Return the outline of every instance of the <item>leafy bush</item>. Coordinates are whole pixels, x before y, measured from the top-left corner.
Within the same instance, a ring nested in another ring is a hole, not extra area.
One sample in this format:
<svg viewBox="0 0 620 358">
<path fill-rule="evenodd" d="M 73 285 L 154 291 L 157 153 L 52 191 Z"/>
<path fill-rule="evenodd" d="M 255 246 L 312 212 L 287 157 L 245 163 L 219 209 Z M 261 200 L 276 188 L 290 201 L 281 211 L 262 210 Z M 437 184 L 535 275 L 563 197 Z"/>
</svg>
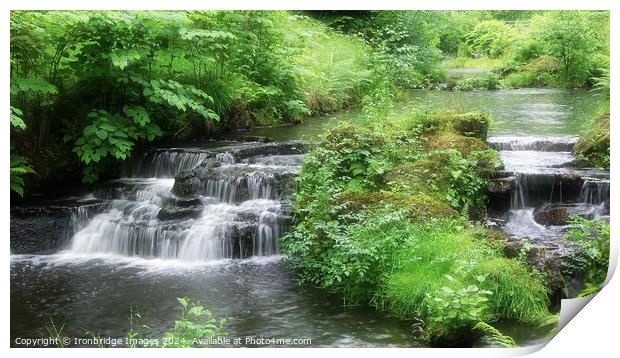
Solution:
<svg viewBox="0 0 620 358">
<path fill-rule="evenodd" d="M 610 121 L 609 114 L 597 116 L 589 121 L 586 129 L 581 135 L 573 149 L 573 155 L 578 158 L 595 167 L 609 168 L 610 164 Z"/>
<path fill-rule="evenodd" d="M 488 130 L 491 122 L 489 115 L 483 112 L 475 111 L 477 112 L 469 112 L 457 115 L 454 119 L 454 123 L 453 124 L 456 131 L 463 135 L 480 139 L 486 142 Z"/>
<path fill-rule="evenodd" d="M 587 288 L 601 288 L 607 277 L 610 253 L 610 228 L 609 224 L 601 220 L 590 220 L 576 216 L 571 217 L 572 228 L 565 234 L 564 239 L 572 241 L 578 246 L 579 250 L 576 254 L 569 256 L 565 263 L 567 271 L 571 272 L 576 269 L 584 275 L 584 281 Z"/>
<path fill-rule="evenodd" d="M 473 30 L 466 35 L 467 43 L 474 54 L 481 55 L 486 55 L 492 58 L 496 58 L 502 55 L 506 49 L 510 46 L 512 39 L 512 29 L 502 21 L 494 20 L 486 20 L 488 21 L 483 21 L 476 25 Z"/>
<path fill-rule="evenodd" d="M 459 90 L 467 91 L 472 90 L 496 90 L 502 88 L 502 84 L 499 76 L 494 73 L 490 73 L 484 76 L 472 77 L 468 77 L 456 80 L 454 85 L 454 89 Z"/>
<path fill-rule="evenodd" d="M 522 262 L 503 258 L 501 252 L 486 242 L 455 209 L 466 215 L 468 207 L 484 207 L 487 171 L 495 169 L 500 159 L 479 139 L 458 134 L 457 127 L 467 134 L 485 137 L 489 122 L 489 116 L 475 112 L 466 115 L 454 112 L 426 114 L 415 112 L 405 117 L 390 117 L 388 121 L 365 121 L 363 126 L 348 122 L 326 132 L 321 143 L 306 156 L 298 179 L 299 187 L 293 203 L 294 228 L 281 238 L 281 247 L 287 263 L 298 281 L 342 293 L 346 304 L 369 304 L 392 312 L 403 319 L 416 321 L 423 338 L 438 344 L 452 345 L 472 337 L 477 323 L 503 317 L 530 322 L 546 314 L 547 295 L 540 276 L 526 268 Z M 442 149 L 432 149 L 436 137 L 445 139 Z"/>
<path fill-rule="evenodd" d="M 166 332 L 162 337 L 163 347 L 197 347 L 202 345 L 198 341 L 203 339 L 227 336 L 228 334 L 224 329 L 225 320 L 216 321 L 211 312 L 203 307 L 199 303 L 188 298 L 177 298 L 181 308 L 181 312 L 177 320 L 175 320 L 173 328 Z"/>
</svg>

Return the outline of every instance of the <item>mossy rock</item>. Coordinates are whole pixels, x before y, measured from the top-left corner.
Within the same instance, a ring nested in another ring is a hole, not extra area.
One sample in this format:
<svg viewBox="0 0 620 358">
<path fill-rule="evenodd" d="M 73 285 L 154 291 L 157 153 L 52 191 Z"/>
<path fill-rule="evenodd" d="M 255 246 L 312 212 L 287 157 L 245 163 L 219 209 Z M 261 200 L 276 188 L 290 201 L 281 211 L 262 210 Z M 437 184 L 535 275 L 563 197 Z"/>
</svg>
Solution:
<svg viewBox="0 0 620 358">
<path fill-rule="evenodd" d="M 561 69 L 561 65 L 559 60 L 555 57 L 547 55 L 543 55 L 531 61 L 523 67 L 523 71 L 532 73 L 537 75 L 551 73 L 557 73 Z"/>
<path fill-rule="evenodd" d="M 430 218 L 452 218 L 458 216 L 458 213 L 447 204 L 424 194 L 414 195 L 409 195 L 385 191 L 380 192 L 344 192 L 338 198 L 338 202 L 342 207 L 341 212 L 347 212 L 374 211 L 382 209 L 389 206 L 395 210 L 400 210 L 404 209 L 409 210 L 409 218 L 414 221 L 426 220 Z"/>
<path fill-rule="evenodd" d="M 452 159 L 448 152 L 432 152 L 420 159 L 412 163 L 402 164 L 391 169 L 386 175 L 386 181 L 395 183 L 399 187 L 413 193 L 422 192 L 426 194 L 441 193 L 445 194 L 452 179 L 448 169 Z"/>
<path fill-rule="evenodd" d="M 474 111 L 456 115 L 453 119 L 453 128 L 459 133 L 465 136 L 477 138 L 483 141 L 486 141 L 490 124 L 490 116 L 484 112 Z"/>
<path fill-rule="evenodd" d="M 474 152 L 485 150 L 489 149 L 488 145 L 480 139 L 466 136 L 454 133 L 446 132 L 448 133 L 440 133 L 429 137 L 427 144 L 427 150 L 439 150 L 454 149 L 460 152 L 465 157 L 467 157 Z"/>
<path fill-rule="evenodd" d="M 610 119 L 609 115 L 602 115 L 597 118 L 591 128 L 588 129 L 579 139 L 573 148 L 573 155 L 578 158 L 584 161 L 589 165 L 602 168 L 609 168 L 610 150 Z"/>
<path fill-rule="evenodd" d="M 364 147 L 378 148 L 383 146 L 385 143 L 385 137 L 382 135 L 371 130 L 354 124 L 350 122 L 345 122 L 330 130 L 328 134 L 325 137 L 321 145 L 323 147 L 332 150 L 339 150 L 345 147 L 352 149 L 356 149 Z"/>
</svg>

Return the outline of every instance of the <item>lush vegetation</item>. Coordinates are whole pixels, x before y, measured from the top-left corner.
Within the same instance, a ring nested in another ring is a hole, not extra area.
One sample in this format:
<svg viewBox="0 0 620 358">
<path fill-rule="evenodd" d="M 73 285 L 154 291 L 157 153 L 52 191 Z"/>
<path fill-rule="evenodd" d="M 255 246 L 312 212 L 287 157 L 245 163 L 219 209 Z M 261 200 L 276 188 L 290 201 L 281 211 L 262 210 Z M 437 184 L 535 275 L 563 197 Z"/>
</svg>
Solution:
<svg viewBox="0 0 620 358">
<path fill-rule="evenodd" d="M 579 271 L 583 277 L 585 288 L 580 295 L 585 295 L 596 292 L 602 288 L 605 282 L 607 277 L 610 254 L 610 225 L 604 221 L 600 220 L 590 220 L 582 218 L 578 216 L 573 216 L 571 222 L 572 226 L 563 239 L 575 243 L 578 249 L 575 253 L 570 255 L 564 262 L 564 269 L 567 271 Z"/>
<path fill-rule="evenodd" d="M 23 195 L 22 174 L 33 173 L 26 168 L 34 168 L 39 175 L 25 177 L 35 188 L 41 184 L 58 185 L 79 176 L 80 167 L 84 182 L 92 182 L 116 175 L 119 167 L 116 162 L 130 157 L 137 147 L 161 138 L 197 138 L 221 130 L 298 121 L 310 115 L 335 111 L 359 102 L 373 84 L 372 60 L 364 41 L 334 32 L 317 20 L 285 12 L 247 11 L 202 12 L 186 11 L 13 11 L 11 15 L 11 93 L 12 153 L 18 156 L 11 168 L 14 192 Z"/>
<path fill-rule="evenodd" d="M 440 46 L 452 57 L 443 64 L 444 68 L 472 67 L 485 69 L 494 72 L 503 87 L 538 87 L 542 86 L 563 87 L 592 87 L 594 77 L 598 77 L 609 69 L 609 16 L 608 12 L 586 11 L 493 12 L 485 11 L 473 12 L 450 12 L 451 25 L 444 32 Z M 488 88 L 484 81 L 480 85 L 472 88 Z"/>
<path fill-rule="evenodd" d="M 596 11 L 325 11 L 295 12 L 269 11 L 12 11 L 11 16 L 11 151 L 14 157 L 11 173 L 13 192 L 20 194 L 76 185 L 76 181 L 97 182 L 117 175 L 122 161 L 154 141 L 197 138 L 239 128 L 297 122 L 309 116 L 336 111 L 356 104 L 377 115 L 377 103 L 395 98 L 395 88 L 417 88 L 447 81 L 449 89 L 465 90 L 531 86 L 604 87 L 605 77 L 609 82 L 609 12 Z M 455 67 L 474 67 L 482 69 L 479 75 L 443 71 Z"/>
<path fill-rule="evenodd" d="M 343 123 L 325 133 L 320 142 L 304 160 L 293 208 L 295 226 L 281 241 L 284 256 L 299 282 L 339 292 L 347 304 L 369 304 L 412 322 L 413 333 L 434 344 L 458 345 L 481 333 L 491 335 L 502 347 L 516 344 L 491 325 L 496 319 L 543 324 L 548 318 L 548 294 L 543 275 L 528 265 L 522 255 L 507 259 L 495 231 L 475 224 L 485 218 L 486 192 L 491 177 L 503 167 L 498 154 L 485 143 L 492 118 L 487 113 L 452 111 L 426 112 L 412 106 L 397 115 L 389 111 L 403 89 L 441 86 L 451 90 L 484 90 L 536 86 L 588 88 L 609 99 L 609 12 L 596 11 L 366 11 L 356 12 L 212 11 L 15 11 L 11 13 L 11 107 L 11 191 L 18 195 L 73 186 L 77 182 L 96 183 L 118 175 L 121 162 L 161 141 L 201 139 L 234 129 L 291 123 L 354 106 L 362 107 L 359 121 Z M 603 222 L 574 218 L 566 237 L 580 249 L 565 263 L 567 272 L 581 271 L 587 284 L 583 294 L 598 290 L 605 280 L 609 255 L 609 226 Z M 196 346 L 194 339 L 226 335 L 222 324 L 197 302 L 180 298 L 181 314 L 162 340 L 164 346 Z M 609 109 L 592 119 L 574 149 L 574 156 L 591 166 L 608 168 L 610 155 Z M 128 338 L 148 337 L 148 329 L 137 312 L 131 311 Z M 49 333 L 58 336 L 62 330 L 54 325 Z"/>
<path fill-rule="evenodd" d="M 348 304 L 371 304 L 412 322 L 419 337 L 437 344 L 459 344 L 475 335 L 480 329 L 479 323 L 503 318 L 535 323 L 547 315 L 547 292 L 540 274 L 520 261 L 504 257 L 499 246 L 493 244 L 493 232 L 471 224 L 468 220 L 483 217 L 487 181 L 502 164 L 495 151 L 489 149 L 485 143 L 490 117 L 482 112 L 459 113 L 455 112 L 425 113 L 413 110 L 407 114 L 361 124 L 345 123 L 326 133 L 320 145 L 309 154 L 304 161 L 294 205 L 296 227 L 282 239 L 282 249 L 299 282 L 318 286 L 341 293 Z"/>
</svg>

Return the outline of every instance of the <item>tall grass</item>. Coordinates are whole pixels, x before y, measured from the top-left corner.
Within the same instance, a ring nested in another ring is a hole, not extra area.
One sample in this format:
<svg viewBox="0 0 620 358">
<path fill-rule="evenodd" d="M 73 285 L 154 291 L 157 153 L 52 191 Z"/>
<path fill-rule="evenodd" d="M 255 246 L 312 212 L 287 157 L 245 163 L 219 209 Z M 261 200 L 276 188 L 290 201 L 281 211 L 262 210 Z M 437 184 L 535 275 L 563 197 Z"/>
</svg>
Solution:
<svg viewBox="0 0 620 358">
<path fill-rule="evenodd" d="M 299 45 L 301 49 L 295 59 L 296 67 L 299 78 L 299 90 L 302 94 L 306 104 L 314 114 L 332 112 L 338 110 L 360 101 L 364 91 L 368 87 L 373 72 L 368 54 L 370 50 L 363 41 L 353 36 L 340 34 L 330 29 L 320 21 L 300 16 L 290 17 L 290 25 L 289 39 Z"/>
</svg>

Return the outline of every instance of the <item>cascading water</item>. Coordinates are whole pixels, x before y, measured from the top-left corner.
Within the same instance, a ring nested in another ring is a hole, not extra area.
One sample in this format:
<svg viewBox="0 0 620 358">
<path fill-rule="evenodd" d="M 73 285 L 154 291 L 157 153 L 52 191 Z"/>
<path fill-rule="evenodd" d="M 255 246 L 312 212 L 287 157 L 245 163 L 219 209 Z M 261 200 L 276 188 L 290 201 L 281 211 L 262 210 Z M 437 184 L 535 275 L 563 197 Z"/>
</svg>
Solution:
<svg viewBox="0 0 620 358">
<path fill-rule="evenodd" d="M 211 156 L 211 153 L 199 150 L 181 149 L 174 149 L 150 151 L 144 154 L 140 160 L 134 162 L 127 171 L 129 177 L 158 178 L 171 178 L 180 172 L 184 170 L 192 169 L 201 162 Z"/>
<path fill-rule="evenodd" d="M 146 172 L 144 163 L 135 164 L 134 173 L 158 176 L 162 178 L 126 178 L 113 181 L 96 194 L 110 201 L 110 209 L 94 217 L 74 235 L 71 246 L 71 252 L 81 254 L 112 254 L 133 257 L 188 261 L 208 261 L 255 256 L 271 256 L 279 253 L 277 240 L 286 226 L 286 214 L 279 200 L 274 190 L 279 180 L 292 180 L 292 177 L 281 178 L 278 174 L 285 172 L 296 172 L 300 158 L 290 158 L 286 155 L 279 155 L 273 159 L 261 156 L 238 163 L 232 153 L 224 152 L 215 154 L 194 152 L 190 153 L 168 152 L 160 150 L 153 154 L 147 154 L 141 159 L 156 167 Z M 167 179 L 169 175 L 188 169 L 196 168 L 207 176 L 197 193 L 191 197 L 177 196 L 174 192 L 175 179 Z M 198 168 L 200 160 L 214 160 L 206 168 Z"/>
<path fill-rule="evenodd" d="M 504 229 L 514 239 L 528 239 L 544 246 L 558 246 L 553 243 L 560 238 L 568 227 L 565 217 L 572 214 L 598 218 L 607 215 L 609 207 L 609 180 L 597 178 L 608 176 L 608 172 L 592 169 L 575 167 L 575 160 L 570 151 L 577 139 L 576 137 L 492 137 L 488 140 L 490 145 L 500 151 L 500 155 L 505 165 L 505 170 L 512 185 L 509 210 Z M 548 218 L 559 213 L 567 213 L 551 223 Z M 549 216 L 543 211 L 554 210 Z"/>
</svg>

